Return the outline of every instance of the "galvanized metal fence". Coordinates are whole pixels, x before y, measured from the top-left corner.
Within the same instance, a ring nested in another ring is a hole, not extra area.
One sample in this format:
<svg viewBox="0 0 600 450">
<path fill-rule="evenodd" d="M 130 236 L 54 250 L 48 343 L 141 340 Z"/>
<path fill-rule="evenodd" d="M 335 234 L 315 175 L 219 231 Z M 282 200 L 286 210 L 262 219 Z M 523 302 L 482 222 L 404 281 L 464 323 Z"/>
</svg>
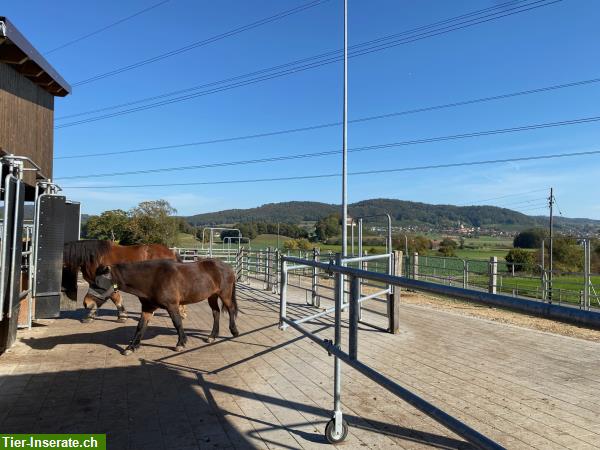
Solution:
<svg viewBox="0 0 600 450">
<path fill-rule="evenodd" d="M 394 287 L 402 286 L 402 279 L 391 274 L 373 272 L 349 266 L 353 263 L 367 262 L 369 257 L 354 257 L 343 259 L 337 254 L 335 261 L 325 263 L 314 259 L 306 259 L 289 256 L 282 256 L 280 290 L 280 328 L 285 329 L 291 327 L 308 337 L 334 356 L 334 403 L 333 416 L 325 429 L 326 438 L 333 443 L 341 442 L 346 436 L 348 431 L 348 424 L 343 418 L 341 402 L 341 362 L 345 363 L 459 435 L 478 447 L 484 449 L 499 449 L 501 446 L 382 374 L 360 361 L 358 355 L 358 325 L 360 318 L 360 304 L 375 297 L 373 295 L 361 295 L 361 284 L 366 281 L 376 286 L 389 286 L 388 298 L 391 305 L 398 304 Z M 287 312 L 287 294 L 290 281 L 296 272 L 307 272 L 314 274 L 315 269 L 334 277 L 334 306 L 305 317 L 289 318 Z M 333 341 L 322 338 L 305 328 L 303 324 L 332 313 L 334 314 L 334 337 Z M 342 350 L 342 310 L 349 310 L 348 329 L 348 353 Z M 350 288 L 347 297 L 345 276 Z M 388 308 L 388 315 L 395 316 L 392 307 L 392 313 Z M 345 298 L 350 298 L 346 303 Z"/>
<path fill-rule="evenodd" d="M 590 273 L 589 263 L 584 265 L 584 272 L 565 272 L 554 270 L 550 282 L 550 272 L 539 265 L 532 267 L 517 263 L 508 263 L 492 257 L 488 260 L 479 260 L 437 256 L 421 255 L 415 253 L 404 257 L 405 275 L 414 279 L 494 293 L 505 294 L 552 303 L 578 307 L 585 310 L 600 307 L 600 274 Z M 586 261 L 589 261 L 589 250 L 586 250 Z"/>
</svg>

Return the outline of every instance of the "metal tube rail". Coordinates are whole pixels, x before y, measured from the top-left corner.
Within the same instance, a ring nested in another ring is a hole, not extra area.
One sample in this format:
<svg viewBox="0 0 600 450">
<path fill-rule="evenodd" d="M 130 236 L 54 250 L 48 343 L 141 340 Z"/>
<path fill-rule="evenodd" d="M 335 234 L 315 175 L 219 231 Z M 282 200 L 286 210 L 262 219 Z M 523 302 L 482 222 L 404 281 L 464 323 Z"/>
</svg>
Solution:
<svg viewBox="0 0 600 450">
<path fill-rule="evenodd" d="M 418 290 L 489 304 L 519 311 L 569 322 L 581 324 L 595 328 L 600 328 L 600 312 L 592 311 L 586 311 L 574 308 L 504 295 L 444 285 L 403 277 L 393 276 L 382 273 L 374 272 L 331 264 L 298 259 L 294 257 L 284 257 L 288 262 L 299 263 L 317 267 L 327 272 L 335 272 L 381 282 L 411 289 Z"/>
<path fill-rule="evenodd" d="M 375 260 L 380 259 L 389 259 L 390 255 L 390 253 L 386 253 L 384 254 L 380 254 L 364 256 L 361 256 L 349 258 L 344 258 L 343 261 L 346 264 L 354 262 L 359 262 Z"/>
</svg>

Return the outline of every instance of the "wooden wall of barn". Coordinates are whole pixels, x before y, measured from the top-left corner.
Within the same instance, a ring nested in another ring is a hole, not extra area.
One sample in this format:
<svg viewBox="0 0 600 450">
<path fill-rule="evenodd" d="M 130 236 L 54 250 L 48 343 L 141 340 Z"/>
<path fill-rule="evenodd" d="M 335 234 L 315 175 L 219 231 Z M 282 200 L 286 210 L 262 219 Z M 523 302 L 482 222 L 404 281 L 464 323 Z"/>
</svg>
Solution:
<svg viewBox="0 0 600 450">
<path fill-rule="evenodd" d="M 4 152 L 29 157 L 40 165 L 46 177 L 52 177 L 54 97 L 6 64 L 0 62 L 0 149 Z M 32 173 L 27 173 L 24 180 L 29 184 L 34 185 L 35 181 Z"/>
</svg>

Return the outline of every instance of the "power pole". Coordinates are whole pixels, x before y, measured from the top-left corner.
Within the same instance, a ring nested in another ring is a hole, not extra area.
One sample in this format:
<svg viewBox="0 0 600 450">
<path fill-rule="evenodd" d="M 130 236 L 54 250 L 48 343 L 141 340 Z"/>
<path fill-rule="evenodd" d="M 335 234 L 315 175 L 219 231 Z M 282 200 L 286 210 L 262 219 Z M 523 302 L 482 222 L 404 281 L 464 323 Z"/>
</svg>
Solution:
<svg viewBox="0 0 600 450">
<path fill-rule="evenodd" d="M 549 203 L 549 264 L 548 285 L 549 289 L 548 296 L 549 303 L 552 303 L 552 296 L 553 284 L 552 286 L 553 278 L 553 208 L 554 200 L 553 189 L 551 186 L 550 190 Z"/>
</svg>

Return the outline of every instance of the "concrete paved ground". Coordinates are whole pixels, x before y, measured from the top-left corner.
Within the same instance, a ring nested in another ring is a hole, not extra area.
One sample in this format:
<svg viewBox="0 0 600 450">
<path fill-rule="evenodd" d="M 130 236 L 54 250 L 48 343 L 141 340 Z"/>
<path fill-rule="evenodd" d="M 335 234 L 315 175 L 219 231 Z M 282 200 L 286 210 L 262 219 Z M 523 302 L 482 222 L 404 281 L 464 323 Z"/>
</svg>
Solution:
<svg viewBox="0 0 600 450">
<path fill-rule="evenodd" d="M 108 432 L 108 448 L 142 450 L 216 448 L 326 448 L 322 431 L 331 414 L 333 360 L 321 348 L 292 330 L 277 330 L 278 298 L 268 292 L 238 285 L 241 314 L 238 320 L 241 335 L 233 340 L 228 334 L 226 317 L 222 317 L 222 339 L 209 345 L 203 341 L 213 321 L 206 302 L 191 306 L 185 323 L 190 339 L 189 348 L 179 355 L 172 351 L 177 339 L 168 316 L 160 311 L 152 321 L 140 352 L 126 357 L 119 354 L 134 332 L 135 320 L 119 325 L 115 311 L 109 305 L 93 324 L 80 324 L 81 311 L 21 333 L 19 343 L 0 359 L 0 432 Z M 600 441 L 600 391 L 597 380 L 600 374 L 600 346 L 596 343 L 529 330 L 417 306 L 404 305 L 401 314 L 401 335 L 390 335 L 365 326 L 359 331 L 359 359 L 509 448 L 572 449 L 597 448 Z M 348 367 L 344 365 L 342 401 L 351 429 L 343 448 L 470 448 L 459 438 Z M 384 305 L 371 302 L 363 318 L 377 325 L 385 326 Z M 290 316 L 300 317 L 312 310 L 304 304 L 304 292 L 289 290 L 296 303 L 289 308 Z M 331 320 L 327 318 L 306 325 L 324 337 L 332 337 Z M 140 303 L 127 295 L 126 303 L 136 319 Z"/>
</svg>

